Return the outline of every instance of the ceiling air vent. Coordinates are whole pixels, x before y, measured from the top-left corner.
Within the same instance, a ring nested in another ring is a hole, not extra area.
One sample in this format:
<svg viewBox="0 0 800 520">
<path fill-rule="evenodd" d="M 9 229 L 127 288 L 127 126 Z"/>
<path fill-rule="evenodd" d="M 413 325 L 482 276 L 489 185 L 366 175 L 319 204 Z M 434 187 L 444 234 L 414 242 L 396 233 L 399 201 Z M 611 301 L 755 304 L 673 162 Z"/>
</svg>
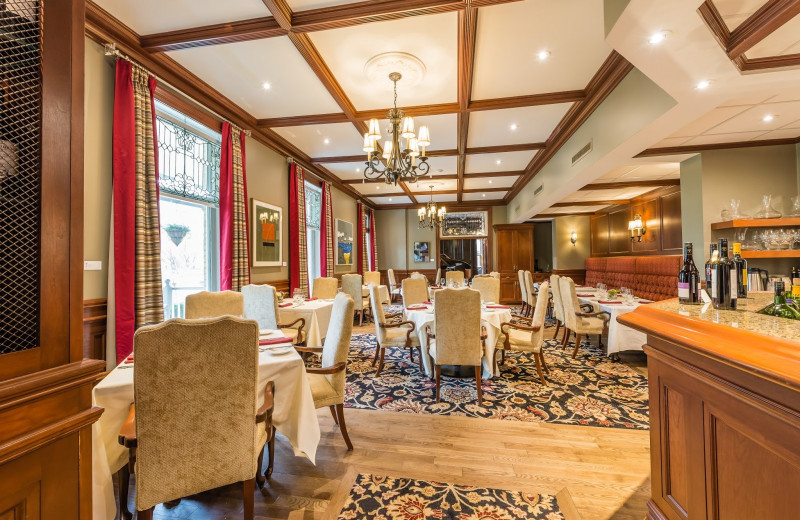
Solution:
<svg viewBox="0 0 800 520">
<path fill-rule="evenodd" d="M 590 140 L 587 144 L 582 147 L 572 158 L 572 165 L 576 164 L 580 160 L 585 156 L 592 151 L 592 143 L 594 142 Z"/>
<path fill-rule="evenodd" d="M 543 184 L 541 184 L 535 189 L 534 193 L 534 197 L 538 195 L 542 192 L 543 188 Z"/>
</svg>

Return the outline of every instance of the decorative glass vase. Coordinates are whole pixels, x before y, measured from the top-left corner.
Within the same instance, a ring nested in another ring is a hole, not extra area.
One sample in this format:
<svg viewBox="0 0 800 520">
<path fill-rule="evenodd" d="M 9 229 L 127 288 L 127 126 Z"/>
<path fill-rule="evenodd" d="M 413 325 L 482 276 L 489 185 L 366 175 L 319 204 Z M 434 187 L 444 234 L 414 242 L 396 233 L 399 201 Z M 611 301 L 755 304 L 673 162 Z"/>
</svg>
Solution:
<svg viewBox="0 0 800 520">
<path fill-rule="evenodd" d="M 730 199 L 730 204 L 729 208 L 723 209 L 721 213 L 721 218 L 725 221 L 750 218 L 749 216 L 739 212 L 740 203 L 740 199 L 734 199 Z"/>
<path fill-rule="evenodd" d="M 768 219 L 779 218 L 783 215 L 776 210 L 771 206 L 772 199 L 772 195 L 763 195 L 762 200 L 762 206 L 760 210 L 755 214 L 755 218 L 760 219 Z"/>
<path fill-rule="evenodd" d="M 800 217 L 800 195 L 792 197 L 792 210 L 790 214 L 787 216 L 794 217 Z"/>
</svg>

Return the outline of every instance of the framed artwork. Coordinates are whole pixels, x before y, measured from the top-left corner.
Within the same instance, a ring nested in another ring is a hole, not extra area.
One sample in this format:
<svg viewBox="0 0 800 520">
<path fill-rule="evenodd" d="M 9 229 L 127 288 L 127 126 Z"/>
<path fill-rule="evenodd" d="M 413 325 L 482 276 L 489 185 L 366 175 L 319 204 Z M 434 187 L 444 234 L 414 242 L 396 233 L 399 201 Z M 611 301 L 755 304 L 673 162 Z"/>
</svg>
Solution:
<svg viewBox="0 0 800 520">
<path fill-rule="evenodd" d="M 440 229 L 440 238 L 446 239 L 457 238 L 466 238 L 487 237 L 487 223 L 488 217 L 486 211 L 477 211 L 473 212 L 447 212 Z"/>
<path fill-rule="evenodd" d="M 430 255 L 429 242 L 415 242 L 413 251 L 414 257 L 414 262 L 430 262 Z"/>
<path fill-rule="evenodd" d="M 353 243 L 354 229 L 352 223 L 340 219 L 336 219 L 336 240 L 337 246 L 336 251 L 336 265 L 353 265 Z"/>
<path fill-rule="evenodd" d="M 282 208 L 257 200 L 252 198 L 251 225 L 252 235 L 251 239 L 252 257 L 252 266 L 256 267 L 263 266 L 282 266 Z"/>
</svg>

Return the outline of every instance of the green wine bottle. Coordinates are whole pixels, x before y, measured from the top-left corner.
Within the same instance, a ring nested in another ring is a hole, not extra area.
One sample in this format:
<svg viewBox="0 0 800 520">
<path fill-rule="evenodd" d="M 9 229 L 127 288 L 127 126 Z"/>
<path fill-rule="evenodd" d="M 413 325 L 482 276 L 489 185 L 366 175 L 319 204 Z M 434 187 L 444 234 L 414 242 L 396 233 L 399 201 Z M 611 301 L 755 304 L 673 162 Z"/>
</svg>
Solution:
<svg viewBox="0 0 800 520">
<path fill-rule="evenodd" d="M 774 303 L 765 310 L 765 312 L 773 316 L 796 320 L 800 320 L 800 312 L 794 306 L 787 304 L 785 294 L 785 283 L 782 281 L 776 281 L 774 284 Z"/>
</svg>

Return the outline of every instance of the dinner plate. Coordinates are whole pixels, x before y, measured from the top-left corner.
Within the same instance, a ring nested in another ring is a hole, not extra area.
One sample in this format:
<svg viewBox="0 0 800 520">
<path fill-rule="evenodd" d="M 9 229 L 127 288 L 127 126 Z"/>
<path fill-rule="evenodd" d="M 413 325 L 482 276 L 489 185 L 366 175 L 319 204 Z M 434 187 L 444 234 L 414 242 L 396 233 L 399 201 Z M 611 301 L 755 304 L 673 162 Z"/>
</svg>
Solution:
<svg viewBox="0 0 800 520">
<path fill-rule="evenodd" d="M 274 329 L 260 329 L 259 332 L 260 339 L 271 339 L 270 336 L 282 337 L 283 335 L 282 331 Z"/>
<path fill-rule="evenodd" d="M 280 346 L 278 347 L 267 348 L 262 351 L 272 354 L 270 355 L 284 355 L 295 351 L 294 347 L 288 346 Z"/>
</svg>

